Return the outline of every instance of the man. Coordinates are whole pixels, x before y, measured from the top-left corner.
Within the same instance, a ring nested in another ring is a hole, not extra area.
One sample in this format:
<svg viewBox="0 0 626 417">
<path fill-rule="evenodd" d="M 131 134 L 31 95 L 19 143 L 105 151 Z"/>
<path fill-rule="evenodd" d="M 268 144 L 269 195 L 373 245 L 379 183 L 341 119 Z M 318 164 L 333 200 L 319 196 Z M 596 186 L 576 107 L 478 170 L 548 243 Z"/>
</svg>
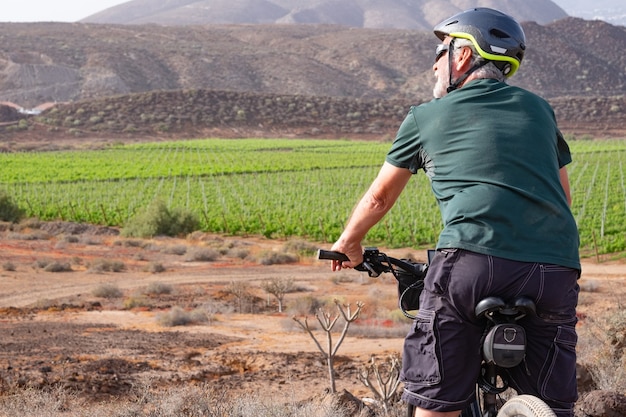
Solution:
<svg viewBox="0 0 626 417">
<path fill-rule="evenodd" d="M 546 101 L 527 91 L 503 83 L 519 69 L 526 48 L 523 30 L 513 18 L 492 9 L 475 8 L 455 15 L 436 26 L 434 32 L 442 42 L 437 49 L 433 68 L 436 78 L 433 101 L 410 109 L 377 177 L 355 208 L 342 234 L 331 249 L 347 254 L 349 262 L 332 261 L 332 269 L 351 268 L 362 262 L 362 241 L 368 232 L 392 207 L 412 175 L 421 169 L 428 175 L 442 215 L 443 227 L 437 245 L 437 253 L 430 266 L 420 300 L 420 310 L 404 345 L 402 378 L 405 384 L 403 398 L 416 407 L 415 416 L 456 416 L 472 401 L 480 364 L 480 344 L 482 328 L 474 317 L 475 303 L 487 296 L 499 296 L 506 300 L 518 296 L 528 296 L 536 302 L 537 316 L 522 319 L 528 338 L 526 358 L 519 366 L 509 369 L 509 383 L 520 392 L 540 396 L 560 417 L 573 416 L 573 405 L 577 398 L 575 372 L 577 282 L 580 272 L 577 226 L 569 208 L 570 192 L 565 165 L 571 162 L 570 150 L 557 127 L 553 111 Z"/>
</svg>

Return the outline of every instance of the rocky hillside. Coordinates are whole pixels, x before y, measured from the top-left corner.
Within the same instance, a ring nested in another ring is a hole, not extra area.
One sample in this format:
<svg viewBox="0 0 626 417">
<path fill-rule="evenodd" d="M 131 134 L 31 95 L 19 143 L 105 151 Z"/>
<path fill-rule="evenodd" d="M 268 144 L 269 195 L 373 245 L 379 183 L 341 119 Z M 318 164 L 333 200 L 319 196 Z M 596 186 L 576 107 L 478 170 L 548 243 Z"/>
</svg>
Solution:
<svg viewBox="0 0 626 417">
<path fill-rule="evenodd" d="M 433 52 L 437 40 L 429 31 L 382 29 L 358 29 L 335 26 L 291 25 L 240 25 L 176 27 L 55 23 L 0 23 L 0 101 L 12 102 L 22 107 L 31 108 L 45 102 L 65 102 L 152 91 L 202 89 L 211 90 L 358 98 L 422 100 L 431 98 Z M 551 98 L 568 95 L 623 95 L 626 89 L 626 54 L 626 28 L 601 22 L 568 18 L 543 26 L 533 23 L 523 24 L 528 40 L 528 51 L 522 68 L 511 82 Z M 610 39 L 610 48 L 598 48 L 598 39 Z"/>
<path fill-rule="evenodd" d="M 132 0 L 83 19 L 87 23 L 126 24 L 141 24 L 152 23 L 169 25 L 224 24 L 267 24 L 271 23 L 288 24 L 336 24 L 350 27 L 416 29 L 428 30 L 440 21 L 457 12 L 473 7 L 492 7 L 514 16 L 521 21 L 534 21 L 540 23 L 546 23 L 568 16 L 563 10 L 550 0 L 527 0 L 523 1 L 495 0 L 432 0 L 428 1 L 406 0 L 212 0 L 179 0 L 173 1 L 151 0 Z"/>
<path fill-rule="evenodd" d="M 15 113 L 2 111 L 6 106 L 0 105 L 0 151 L 23 151 L 31 149 L 58 149 L 71 138 L 78 143 L 89 143 L 88 139 L 105 138 L 112 140 L 146 140 L 204 137 L 308 137 L 392 139 L 410 105 L 419 103 L 400 100 L 338 98 L 316 96 L 280 95 L 200 90 L 140 93 L 59 105 L 37 116 L 29 118 L 2 120 L 3 115 L 15 118 Z M 551 101 L 561 128 L 565 134 L 595 137 L 626 137 L 623 116 L 626 105 L 626 96 L 616 97 L 562 97 Z"/>
</svg>

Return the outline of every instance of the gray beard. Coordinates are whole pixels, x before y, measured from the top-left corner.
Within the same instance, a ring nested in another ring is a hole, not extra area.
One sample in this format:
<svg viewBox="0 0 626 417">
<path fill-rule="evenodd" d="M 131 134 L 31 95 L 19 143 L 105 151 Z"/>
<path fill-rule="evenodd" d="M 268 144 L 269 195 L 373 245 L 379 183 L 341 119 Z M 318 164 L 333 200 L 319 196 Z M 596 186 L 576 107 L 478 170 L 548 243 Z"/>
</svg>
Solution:
<svg viewBox="0 0 626 417">
<path fill-rule="evenodd" d="M 448 71 L 444 71 L 446 72 L 442 77 L 438 77 L 435 84 L 433 88 L 433 94 L 434 98 L 440 98 L 444 97 L 447 93 L 447 89 L 449 86 L 449 80 Z"/>
</svg>

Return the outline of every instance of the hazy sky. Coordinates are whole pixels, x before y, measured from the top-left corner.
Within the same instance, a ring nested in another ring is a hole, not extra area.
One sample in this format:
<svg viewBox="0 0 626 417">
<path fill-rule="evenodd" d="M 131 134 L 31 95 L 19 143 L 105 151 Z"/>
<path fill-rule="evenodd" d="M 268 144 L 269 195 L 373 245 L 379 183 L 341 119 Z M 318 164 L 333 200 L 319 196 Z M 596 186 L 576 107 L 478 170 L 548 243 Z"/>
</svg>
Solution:
<svg viewBox="0 0 626 417">
<path fill-rule="evenodd" d="M 27 22 L 46 21 L 75 22 L 95 13 L 110 7 L 127 2 L 128 0 L 18 0 L 3 0 L 0 9 L 0 21 L 5 22 Z"/>
<path fill-rule="evenodd" d="M 110 7 L 130 1 L 128 0 L 10 0 L 2 0 L 2 7 L 0 7 L 0 22 L 30 22 L 45 21 L 74 22 Z M 567 10 L 575 5 L 580 8 L 592 8 L 592 4 L 600 3 L 603 4 L 616 4 L 621 0 L 552 0 Z M 574 10 L 569 10 L 570 13 L 577 12 Z"/>
</svg>

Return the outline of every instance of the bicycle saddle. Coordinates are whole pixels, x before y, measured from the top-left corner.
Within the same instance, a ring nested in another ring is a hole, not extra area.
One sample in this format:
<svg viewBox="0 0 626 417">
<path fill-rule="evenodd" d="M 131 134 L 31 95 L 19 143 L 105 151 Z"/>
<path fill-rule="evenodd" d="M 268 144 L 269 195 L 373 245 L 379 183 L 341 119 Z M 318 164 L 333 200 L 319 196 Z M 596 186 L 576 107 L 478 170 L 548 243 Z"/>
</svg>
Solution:
<svg viewBox="0 0 626 417">
<path fill-rule="evenodd" d="M 475 314 L 476 318 L 482 318 L 486 315 L 494 312 L 499 311 L 506 307 L 506 303 L 499 297 L 491 296 L 486 298 L 479 301 L 475 308 Z"/>
<path fill-rule="evenodd" d="M 529 298 L 524 296 L 515 298 L 511 303 L 506 303 L 502 298 L 494 296 L 490 296 L 479 301 L 475 308 L 475 315 L 478 319 L 485 317 L 490 318 L 495 312 L 512 318 L 517 320 L 528 314 L 535 314 L 536 308 L 534 301 Z"/>
</svg>

